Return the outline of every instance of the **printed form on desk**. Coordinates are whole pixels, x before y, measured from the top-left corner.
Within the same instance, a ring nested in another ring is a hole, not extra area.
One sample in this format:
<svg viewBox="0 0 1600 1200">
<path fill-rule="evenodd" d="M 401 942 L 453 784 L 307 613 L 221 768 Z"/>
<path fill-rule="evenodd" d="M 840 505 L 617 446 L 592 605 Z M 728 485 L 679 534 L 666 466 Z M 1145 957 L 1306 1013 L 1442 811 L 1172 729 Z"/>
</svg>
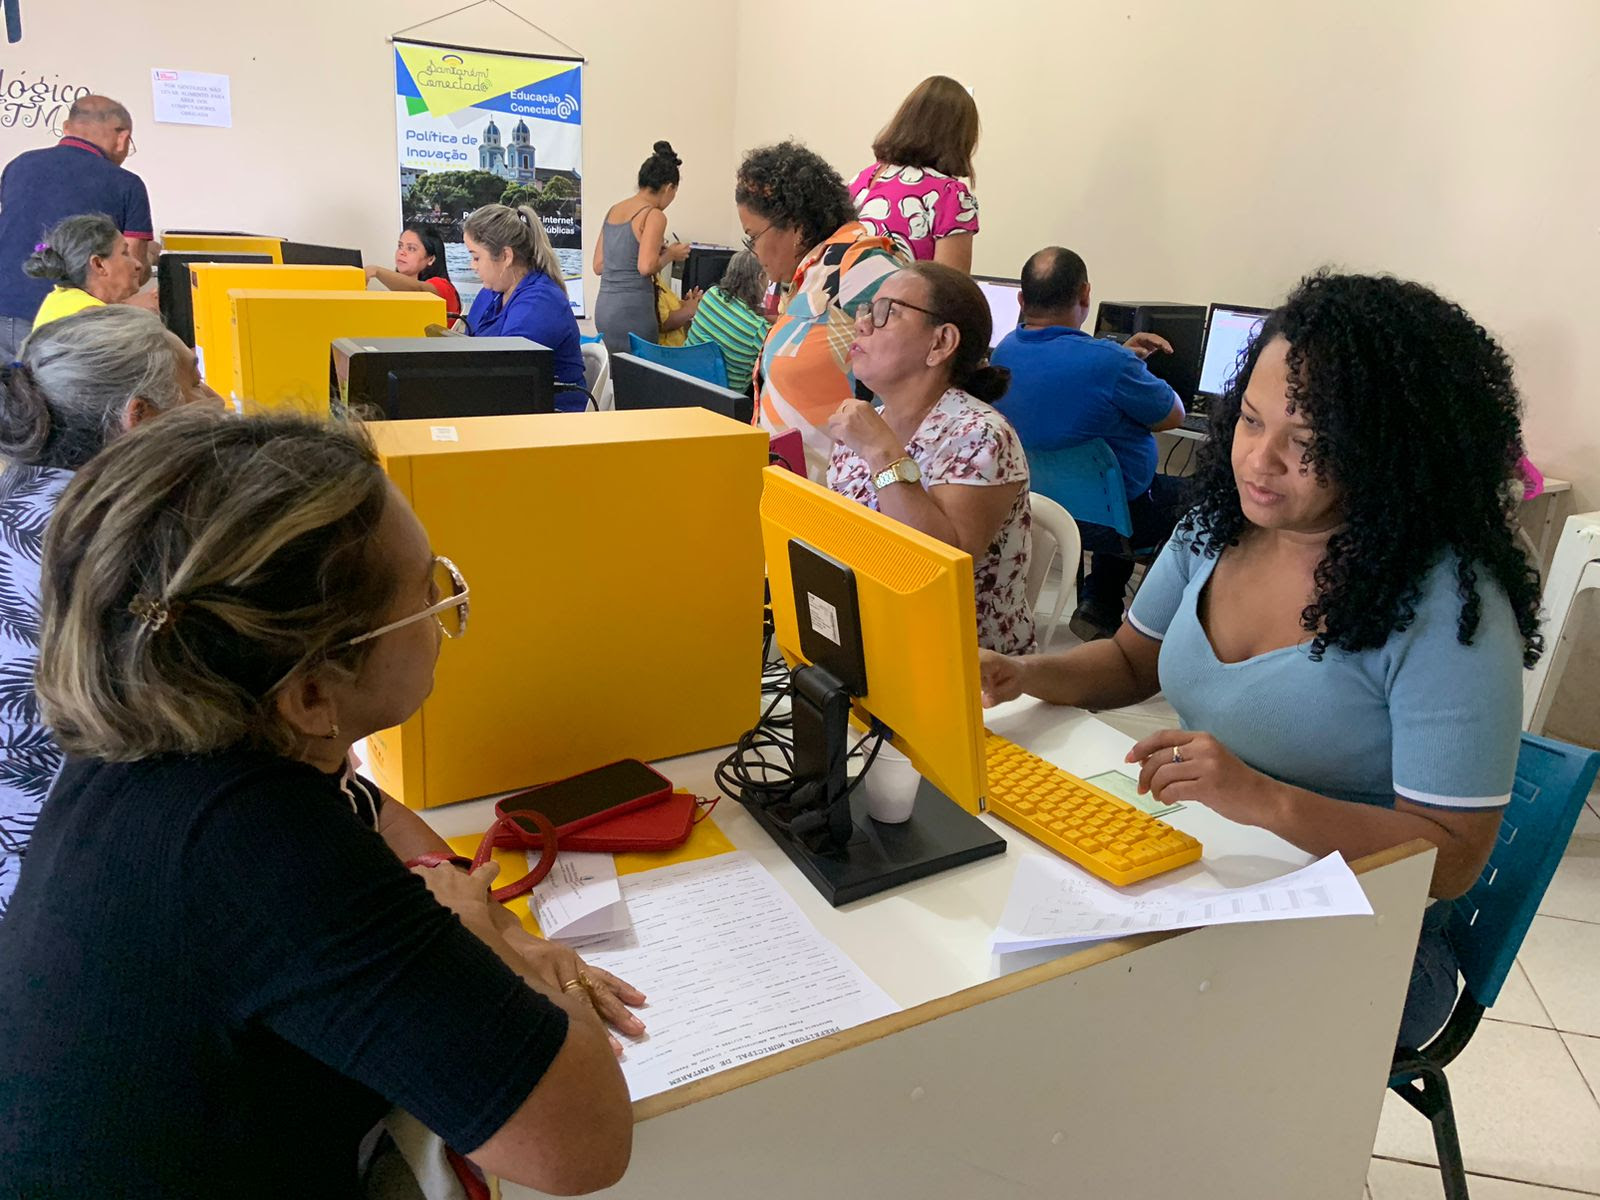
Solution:
<svg viewBox="0 0 1600 1200">
<path fill-rule="evenodd" d="M 648 1001 L 638 1014 L 648 1027 L 646 1037 L 626 1040 L 621 1066 L 634 1101 L 901 1010 L 898 1005 L 810 923 L 796 904 L 755 860 L 740 851 L 621 877 L 620 884 L 632 929 L 583 947 L 584 961 L 612 972 L 644 992 Z"/>
<path fill-rule="evenodd" d="M 1222 924 L 1372 914 L 1371 906 L 1352 871 L 1337 852 L 1299 870 L 1261 884 L 1225 890 L 1211 890 L 1167 884 L 1154 879 L 1122 890 L 1109 886 L 1069 863 L 1052 857 L 1030 856 L 1020 861 L 1005 910 L 990 943 L 995 954 L 1108 939 L 1144 932 Z"/>
</svg>

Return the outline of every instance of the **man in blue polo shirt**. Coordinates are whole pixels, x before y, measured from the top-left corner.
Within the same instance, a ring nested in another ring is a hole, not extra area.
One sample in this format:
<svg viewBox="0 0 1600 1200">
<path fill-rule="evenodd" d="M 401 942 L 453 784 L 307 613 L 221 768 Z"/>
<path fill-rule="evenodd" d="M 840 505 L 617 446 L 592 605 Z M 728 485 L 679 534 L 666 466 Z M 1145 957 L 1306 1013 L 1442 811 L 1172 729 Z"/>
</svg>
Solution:
<svg viewBox="0 0 1600 1200">
<path fill-rule="evenodd" d="M 1157 474 L 1154 433 L 1179 426 L 1185 415 L 1183 404 L 1174 391 L 1151 373 L 1143 360 L 1152 352 L 1171 352 L 1171 346 L 1156 334 L 1136 333 L 1124 343 L 1095 339 L 1081 331 L 1092 305 L 1085 262 L 1071 250 L 1053 246 L 1035 253 L 1023 268 L 1020 292 L 1022 324 L 996 347 L 991 361 L 1012 371 L 1010 387 L 996 407 L 1010 420 L 1027 451 L 1057 450 L 1098 438 L 1107 442 L 1121 468 L 1133 528 L 1132 549 L 1159 546 L 1170 534 L 1182 509 L 1182 484 L 1175 478 Z M 1109 527 L 1079 521 L 1084 547 L 1092 556 L 1070 628 L 1086 640 L 1112 634 L 1122 621 L 1125 595 L 1134 565 L 1122 537 Z"/>
<path fill-rule="evenodd" d="M 21 267 L 50 228 L 66 217 L 99 212 L 111 217 L 142 266 L 141 285 L 149 278 L 153 225 L 147 191 L 139 177 L 121 166 L 133 151 L 132 120 L 125 106 L 102 96 L 85 96 L 73 103 L 58 146 L 25 152 L 9 162 L 0 178 L 0 362 L 13 360 L 51 283 L 27 277 Z"/>
</svg>

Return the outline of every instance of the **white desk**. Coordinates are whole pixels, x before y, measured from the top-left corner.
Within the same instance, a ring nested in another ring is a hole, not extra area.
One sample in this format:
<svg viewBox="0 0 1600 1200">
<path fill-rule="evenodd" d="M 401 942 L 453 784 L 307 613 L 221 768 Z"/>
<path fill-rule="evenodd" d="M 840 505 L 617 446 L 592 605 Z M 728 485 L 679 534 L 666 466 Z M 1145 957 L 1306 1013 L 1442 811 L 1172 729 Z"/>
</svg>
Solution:
<svg viewBox="0 0 1600 1200">
<path fill-rule="evenodd" d="M 1228 1197 L 1349 1199 L 1361 1193 L 1433 860 L 1419 842 L 1358 865 L 1376 917 L 1224 927 L 1130 938 L 1081 950 L 1055 949 L 997 960 L 986 949 L 1021 856 L 1049 852 L 989 817 L 1008 842 L 1008 853 L 834 911 L 738 804 L 723 800 L 715 819 L 733 843 L 760 861 L 816 924 L 907 1011 L 637 1102 L 635 1150 L 629 1175 L 605 1196 L 695 1200 L 717 1197 L 809 1198 L 824 1190 L 843 1197 Z M 1193 805 L 1168 819 L 1206 844 L 1204 860 L 1173 876 L 1197 885 L 1236 886 L 1277 876 L 1307 863 L 1310 857 L 1265 831 L 1240 827 Z M 1023 700 L 990 713 L 990 727 L 1083 776 L 1112 768 L 1132 742 L 1088 715 Z M 710 796 L 716 751 L 657 764 L 679 785 Z M 481 830 L 488 821 L 488 801 L 424 813 L 445 837 Z M 506 1200 L 531 1194 L 506 1186 Z"/>
</svg>

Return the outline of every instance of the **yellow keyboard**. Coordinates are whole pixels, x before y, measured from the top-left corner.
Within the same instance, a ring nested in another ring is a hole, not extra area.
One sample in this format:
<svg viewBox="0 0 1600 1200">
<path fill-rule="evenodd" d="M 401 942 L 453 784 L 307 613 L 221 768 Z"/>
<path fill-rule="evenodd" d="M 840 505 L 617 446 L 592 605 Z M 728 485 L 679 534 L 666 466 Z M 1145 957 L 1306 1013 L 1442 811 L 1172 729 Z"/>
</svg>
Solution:
<svg viewBox="0 0 1600 1200">
<path fill-rule="evenodd" d="M 1197 840 L 1125 801 L 1087 783 L 992 732 L 986 731 L 986 747 L 989 811 L 1102 880 L 1121 887 L 1198 860 L 1203 848 Z"/>
</svg>

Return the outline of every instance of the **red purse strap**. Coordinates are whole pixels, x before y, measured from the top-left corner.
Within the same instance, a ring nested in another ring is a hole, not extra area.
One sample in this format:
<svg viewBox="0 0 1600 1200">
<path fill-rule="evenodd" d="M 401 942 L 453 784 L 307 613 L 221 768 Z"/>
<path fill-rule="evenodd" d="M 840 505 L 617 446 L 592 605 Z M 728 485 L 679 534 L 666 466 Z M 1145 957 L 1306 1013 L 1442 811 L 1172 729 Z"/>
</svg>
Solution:
<svg viewBox="0 0 1600 1200">
<path fill-rule="evenodd" d="M 540 842 L 540 859 L 536 866 L 520 879 L 491 891 L 491 898 L 502 903 L 527 893 L 548 875 L 557 857 L 557 832 L 552 822 L 543 814 L 533 810 L 519 810 L 515 816 L 501 816 L 485 831 L 471 865 L 474 870 L 488 862 L 495 848 L 531 848 L 535 834 L 524 827 L 523 821 L 532 822 Z"/>
</svg>

